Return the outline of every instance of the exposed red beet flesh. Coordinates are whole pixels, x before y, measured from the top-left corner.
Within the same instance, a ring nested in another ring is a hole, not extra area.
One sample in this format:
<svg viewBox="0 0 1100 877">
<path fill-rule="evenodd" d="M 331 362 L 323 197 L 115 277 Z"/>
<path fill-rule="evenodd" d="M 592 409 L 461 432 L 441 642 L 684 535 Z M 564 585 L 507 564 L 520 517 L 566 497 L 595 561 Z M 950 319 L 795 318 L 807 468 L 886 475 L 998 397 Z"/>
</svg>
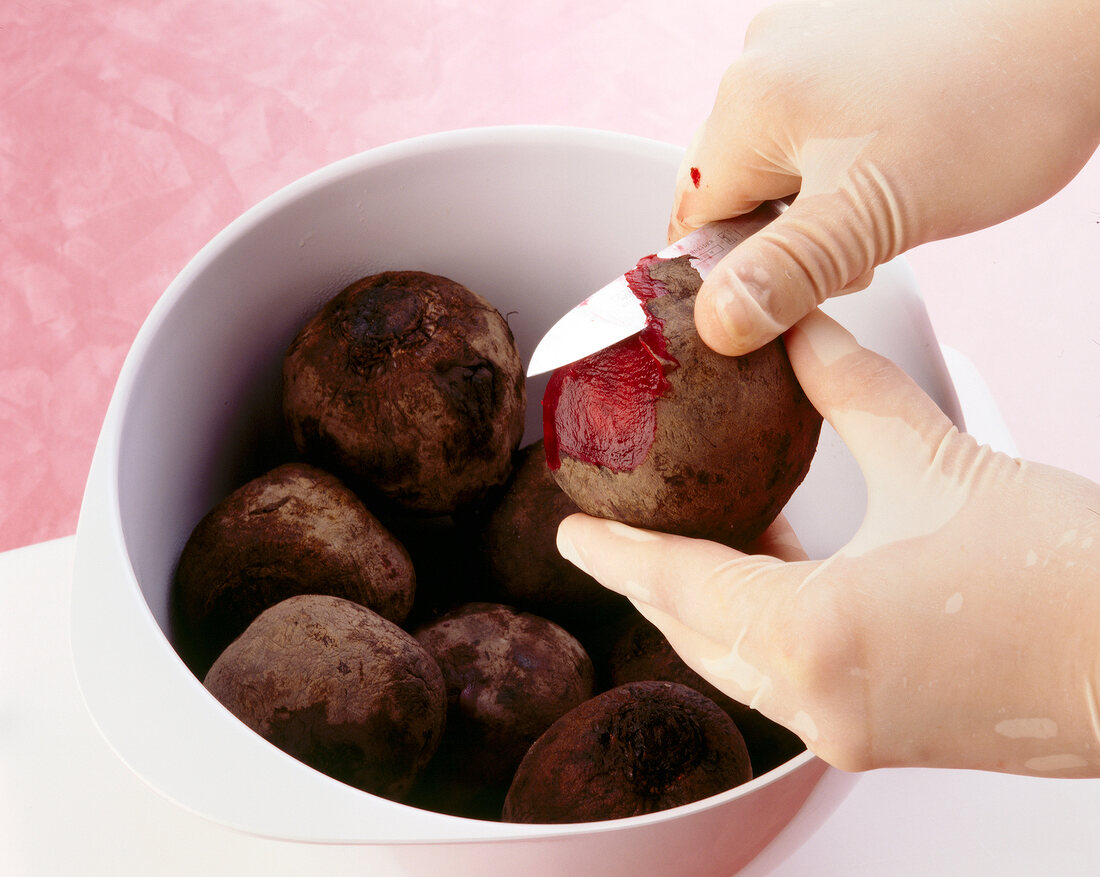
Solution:
<svg viewBox="0 0 1100 877">
<path fill-rule="evenodd" d="M 616 471 L 628 471 L 638 466 L 645 458 L 656 434 L 656 400 L 667 392 L 670 386 L 665 374 L 679 365 L 669 352 L 663 322 L 647 310 L 647 325 L 641 332 L 584 359 L 554 371 L 543 398 L 544 437 L 548 464 L 552 470 L 560 468 L 562 451 L 575 458 Z M 653 254 L 640 260 L 635 268 L 625 275 L 628 286 L 643 305 L 668 293 L 668 286 L 649 274 L 649 267 L 661 261 Z"/>
</svg>

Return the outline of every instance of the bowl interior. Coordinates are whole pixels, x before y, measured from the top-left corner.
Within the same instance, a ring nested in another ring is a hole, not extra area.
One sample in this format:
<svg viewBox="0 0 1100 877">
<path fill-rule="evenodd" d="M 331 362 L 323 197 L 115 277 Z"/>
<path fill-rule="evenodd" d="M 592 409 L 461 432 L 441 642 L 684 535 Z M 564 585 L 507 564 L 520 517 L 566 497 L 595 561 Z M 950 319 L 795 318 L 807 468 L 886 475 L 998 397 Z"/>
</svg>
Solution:
<svg viewBox="0 0 1100 877">
<path fill-rule="evenodd" d="M 602 831 L 595 827 L 480 826 L 376 799 L 321 775 L 265 744 L 218 705 L 188 672 L 170 645 L 170 588 L 176 562 L 193 525 L 227 492 L 285 457 L 288 450 L 279 412 L 280 365 L 284 350 L 310 312 L 356 277 L 386 269 L 419 269 L 449 276 L 483 295 L 507 316 L 525 362 L 544 331 L 568 308 L 664 243 L 672 186 L 682 152 L 675 147 L 621 135 L 572 129 L 518 128 L 458 132 L 394 144 L 325 167 L 272 196 L 225 229 L 184 269 L 153 309 L 125 363 L 96 451 L 78 529 L 72 617 L 76 671 L 90 710 L 110 743 L 135 772 L 182 806 L 247 831 L 314 842 L 492 838 Z M 829 306 L 867 344 L 896 359 L 957 419 L 957 406 L 919 295 L 904 262 L 879 269 L 875 292 Z M 864 510 L 863 480 L 842 443 L 826 428 L 811 472 L 787 509 L 811 556 L 834 551 L 855 531 Z M 721 797 L 647 820 L 654 823 L 744 801 L 756 788 L 791 777 L 814 760 L 807 755 Z M 538 438 L 544 377 L 530 381 L 526 442 Z M 295 784 L 296 806 L 285 807 L 286 782 Z"/>
<path fill-rule="evenodd" d="M 151 322 L 156 326 L 138 350 L 119 438 L 119 510 L 126 547 L 144 596 L 159 624 L 167 632 L 168 588 L 179 551 L 196 521 L 227 491 L 286 457 L 287 450 L 278 407 L 281 354 L 305 320 L 322 302 L 359 276 L 387 269 L 416 269 L 446 275 L 477 291 L 507 316 L 525 362 L 541 334 L 568 308 L 663 241 L 676 152 L 642 143 L 624 162 L 621 143 L 603 149 L 595 139 L 582 149 L 568 147 L 548 133 L 525 145 L 454 141 L 452 149 L 426 148 L 338 164 L 304 185 L 294 186 L 228 230 L 183 273 Z M 547 378 L 543 375 L 528 382 L 529 410 L 525 442 L 541 437 L 539 401 Z"/>
</svg>

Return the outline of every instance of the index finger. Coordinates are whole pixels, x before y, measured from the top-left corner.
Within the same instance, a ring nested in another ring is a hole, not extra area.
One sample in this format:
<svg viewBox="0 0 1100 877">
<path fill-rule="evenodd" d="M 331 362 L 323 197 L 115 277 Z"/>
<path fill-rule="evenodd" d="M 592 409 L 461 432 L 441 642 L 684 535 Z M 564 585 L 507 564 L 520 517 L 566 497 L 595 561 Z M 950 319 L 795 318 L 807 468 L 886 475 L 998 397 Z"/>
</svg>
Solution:
<svg viewBox="0 0 1100 877">
<path fill-rule="evenodd" d="M 747 213 L 766 201 L 792 195 L 800 190 L 801 174 L 774 137 L 770 115 L 764 110 L 769 104 L 752 95 L 759 83 L 746 73 L 745 62 L 741 57 L 727 69 L 710 114 L 697 131 L 685 155 L 678 172 L 669 226 L 669 240 L 675 240 L 707 222 Z"/>
<path fill-rule="evenodd" d="M 630 527 L 617 522 L 576 514 L 565 518 L 558 528 L 558 549 L 562 555 L 611 590 L 664 612 L 706 637 L 721 641 L 728 635 L 732 620 L 755 618 L 764 607 L 790 588 L 782 588 L 778 579 L 785 578 L 785 562 L 769 555 L 748 555 L 718 543 Z"/>
</svg>

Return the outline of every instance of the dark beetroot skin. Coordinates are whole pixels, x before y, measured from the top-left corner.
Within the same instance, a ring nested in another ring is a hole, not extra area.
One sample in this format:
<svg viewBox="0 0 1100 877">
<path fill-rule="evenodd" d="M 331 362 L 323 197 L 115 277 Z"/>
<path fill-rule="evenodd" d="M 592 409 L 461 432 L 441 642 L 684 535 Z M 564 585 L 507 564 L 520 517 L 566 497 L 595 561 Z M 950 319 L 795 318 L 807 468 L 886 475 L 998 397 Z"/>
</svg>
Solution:
<svg viewBox="0 0 1100 877">
<path fill-rule="evenodd" d="M 822 420 L 806 398 L 792 370 L 781 339 L 743 356 L 725 357 L 704 345 L 694 327 L 694 299 L 702 281 L 686 256 L 666 260 L 648 256 L 629 274 L 628 283 L 649 314 L 647 327 L 637 335 L 553 373 L 542 402 L 547 462 L 558 484 L 585 513 L 638 526 L 745 547 L 773 521 L 810 468 Z"/>
<path fill-rule="evenodd" d="M 590 628 L 597 637 L 606 638 L 608 621 L 632 610 L 626 599 L 600 585 L 597 581 L 563 558 L 557 549 L 556 538 L 558 523 L 579 509 L 555 482 L 547 466 L 543 442 L 538 441 L 517 451 L 511 476 L 503 491 L 487 509 L 480 530 L 480 544 L 490 578 L 497 590 L 499 601 L 548 618 L 566 627 L 588 646 L 586 633 Z"/>
<path fill-rule="evenodd" d="M 531 823 L 565 823 L 597 821 L 646 814 L 701 800 L 751 779 L 749 760 L 743 739 L 731 719 L 711 701 L 689 687 L 675 683 L 648 681 L 619 686 L 583 703 L 553 724 L 532 746 L 518 768 L 505 800 L 503 821 Z"/>
<path fill-rule="evenodd" d="M 326 594 L 353 600 L 399 625 L 408 617 L 416 589 L 416 575 L 406 549 L 343 482 L 330 473 L 305 463 L 285 463 L 242 485 L 212 508 L 195 527 L 182 550 L 173 585 L 173 628 L 186 662 L 200 678 L 220 652 L 266 609 L 291 596 L 306 593 Z"/>
<path fill-rule="evenodd" d="M 359 279 L 332 298 L 305 325 L 288 348 L 283 369 L 283 411 L 295 446 L 306 458 L 339 474 L 381 513 L 383 506 L 423 514 L 448 515 L 476 502 L 505 481 L 524 428 L 526 403 L 524 374 L 514 339 L 504 317 L 477 293 L 448 278 L 417 271 L 389 271 Z"/>
<path fill-rule="evenodd" d="M 417 792 L 416 801 L 429 808 L 471 815 L 467 808 L 498 793 L 496 812 L 518 763 L 533 741 L 562 715 L 593 695 L 594 665 L 581 644 L 564 629 L 543 618 L 496 603 L 471 603 L 456 609 L 414 631 L 417 640 L 439 665 L 444 677 L 448 701 L 447 731 L 425 779 L 430 787 Z"/>
<path fill-rule="evenodd" d="M 752 765 L 753 775 L 758 776 L 782 764 L 805 750 L 805 745 L 797 735 L 746 705 L 730 697 L 707 681 L 688 666 L 676 653 L 659 629 L 642 616 L 638 615 L 615 640 L 608 659 L 610 682 L 614 686 L 647 680 L 660 680 L 679 683 L 691 687 L 712 700 L 730 716 L 745 739 Z"/>
<path fill-rule="evenodd" d="M 204 686 L 235 716 L 261 736 L 299 760 L 347 784 L 393 800 L 402 800 L 439 746 L 446 718 L 446 692 L 440 668 L 412 636 L 371 610 L 351 601 L 313 593 L 288 598 L 265 611 L 221 654 L 204 679 Z"/>
</svg>

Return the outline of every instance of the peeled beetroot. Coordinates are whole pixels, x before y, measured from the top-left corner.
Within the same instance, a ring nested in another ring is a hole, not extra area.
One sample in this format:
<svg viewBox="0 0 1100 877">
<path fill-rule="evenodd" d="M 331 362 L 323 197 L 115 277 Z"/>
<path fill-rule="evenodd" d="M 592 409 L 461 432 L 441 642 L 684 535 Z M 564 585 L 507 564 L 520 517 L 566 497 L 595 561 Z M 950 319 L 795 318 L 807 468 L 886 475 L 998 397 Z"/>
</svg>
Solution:
<svg viewBox="0 0 1100 877">
<path fill-rule="evenodd" d="M 551 377 L 543 401 L 547 461 L 559 486 L 587 513 L 639 526 L 743 546 L 759 535 L 780 512 L 809 469 L 820 431 L 821 417 L 805 397 L 779 339 L 745 356 L 729 357 L 715 353 L 702 342 L 694 327 L 694 298 L 702 281 L 686 256 L 666 260 L 644 257 L 627 280 L 649 315 L 648 325 L 641 333 L 557 371 Z"/>
</svg>

